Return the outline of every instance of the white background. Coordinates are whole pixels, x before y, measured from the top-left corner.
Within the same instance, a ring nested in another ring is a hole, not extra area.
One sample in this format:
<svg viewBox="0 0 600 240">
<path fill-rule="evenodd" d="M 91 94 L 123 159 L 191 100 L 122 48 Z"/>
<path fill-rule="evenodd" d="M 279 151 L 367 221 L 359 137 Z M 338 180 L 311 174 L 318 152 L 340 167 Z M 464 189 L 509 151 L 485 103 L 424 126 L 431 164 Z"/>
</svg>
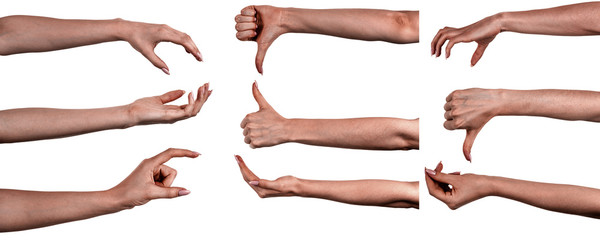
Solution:
<svg viewBox="0 0 600 240">
<path fill-rule="evenodd" d="M 423 166 L 433 167 L 442 159 L 448 171 L 461 171 L 546 182 L 565 183 L 600 188 L 595 175 L 599 166 L 597 141 L 600 130 L 595 123 L 575 122 L 529 117 L 504 117 L 493 119 L 479 135 L 472 152 L 474 163 L 468 164 L 462 155 L 463 130 L 447 131 L 442 127 L 445 98 L 452 90 L 473 87 L 521 89 L 549 88 L 599 90 L 597 79 L 597 37 L 556 37 L 501 33 L 490 46 L 476 67 L 470 68 L 470 59 L 476 44 L 457 44 L 448 60 L 429 57 L 429 44 L 436 31 L 445 26 L 461 27 L 500 11 L 544 8 L 572 3 L 567 1 L 304 1 L 274 1 L 140 1 L 12 1 L 0 8 L 0 16 L 20 14 L 75 19 L 107 19 L 119 17 L 130 20 L 167 24 L 191 35 L 206 60 L 199 64 L 178 45 L 160 43 L 155 51 L 170 66 L 171 76 L 165 75 L 123 41 L 46 53 L 22 54 L 0 58 L 0 109 L 31 107 L 88 108 L 123 105 L 142 97 L 157 95 L 176 89 L 193 90 L 209 81 L 214 92 L 197 117 L 169 125 L 139 126 L 124 130 L 113 130 L 62 139 L 0 145 L 0 156 L 3 171 L 1 188 L 47 191 L 88 191 L 108 189 L 120 182 L 144 159 L 171 147 L 186 148 L 203 153 L 198 159 L 174 159 L 167 164 L 179 171 L 175 184 L 192 190 L 192 195 L 170 200 L 156 200 L 135 209 L 67 224 L 1 235 L 3 239 L 61 238 L 66 239 L 148 238 L 219 239 L 232 238 L 269 239 L 340 238 L 351 239 L 421 239 L 437 237 L 466 239 L 519 237 L 554 238 L 589 236 L 595 233 L 596 219 L 550 212 L 501 198 L 486 198 L 453 211 L 429 195 L 421 183 L 421 210 L 356 206 L 316 199 L 288 198 L 259 199 L 242 179 L 232 154 L 240 154 L 259 177 L 271 179 L 288 174 L 309 179 L 389 179 L 403 181 L 423 180 Z M 397 10 L 420 10 L 421 43 L 405 45 L 349 40 L 325 36 L 301 34 L 282 35 L 269 50 L 264 64 L 265 76 L 259 76 L 254 67 L 255 43 L 236 40 L 233 17 L 244 7 L 252 4 L 267 4 L 285 7 L 318 8 L 375 8 Z M 258 110 L 250 92 L 253 80 L 258 80 L 263 95 L 284 117 L 319 118 L 378 117 L 421 118 L 421 151 L 372 151 L 339 149 L 292 144 L 252 150 L 244 142 L 239 123 L 246 114 Z"/>
</svg>

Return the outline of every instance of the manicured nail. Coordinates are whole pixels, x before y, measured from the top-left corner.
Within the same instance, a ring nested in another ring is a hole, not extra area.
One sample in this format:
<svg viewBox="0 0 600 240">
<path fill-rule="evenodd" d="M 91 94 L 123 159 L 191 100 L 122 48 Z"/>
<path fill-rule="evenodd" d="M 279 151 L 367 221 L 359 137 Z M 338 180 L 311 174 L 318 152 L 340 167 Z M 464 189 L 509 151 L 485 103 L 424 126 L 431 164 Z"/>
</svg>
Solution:
<svg viewBox="0 0 600 240">
<path fill-rule="evenodd" d="M 234 157 L 236 160 L 239 165 L 241 162 L 241 157 L 238 155 L 234 155 Z"/>
<path fill-rule="evenodd" d="M 258 186 L 259 185 L 259 181 L 250 181 L 249 184 L 253 186 Z"/>
<path fill-rule="evenodd" d="M 425 171 L 430 175 L 436 175 L 436 172 L 434 170 L 428 169 L 426 167 Z"/>
<path fill-rule="evenodd" d="M 187 190 L 181 190 L 178 192 L 178 196 L 183 196 L 187 195 L 191 193 L 191 191 Z"/>
<path fill-rule="evenodd" d="M 166 68 L 161 68 L 161 69 L 165 74 L 170 75 L 170 73 L 168 69 Z"/>
<path fill-rule="evenodd" d="M 200 152 L 192 151 L 194 154 L 198 156 L 202 154 L 198 153 Z"/>
<path fill-rule="evenodd" d="M 467 159 L 470 163 L 472 159 L 472 157 L 470 153 L 469 152 L 467 155 Z"/>
<path fill-rule="evenodd" d="M 199 52 L 197 52 L 198 58 L 199 56 L 199 61 L 203 62 L 201 61 L 203 61 L 203 57 L 201 53 Z"/>
</svg>

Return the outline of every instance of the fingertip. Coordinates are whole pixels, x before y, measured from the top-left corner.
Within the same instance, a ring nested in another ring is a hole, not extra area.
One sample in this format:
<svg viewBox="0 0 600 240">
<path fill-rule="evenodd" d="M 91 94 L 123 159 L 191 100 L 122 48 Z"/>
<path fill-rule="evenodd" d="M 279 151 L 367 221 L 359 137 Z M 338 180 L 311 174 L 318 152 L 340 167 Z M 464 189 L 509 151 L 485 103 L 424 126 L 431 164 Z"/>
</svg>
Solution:
<svg viewBox="0 0 600 240">
<path fill-rule="evenodd" d="M 192 155 L 193 153 L 192 157 L 195 158 L 201 155 L 201 153 L 194 151 L 192 151 Z"/>
<path fill-rule="evenodd" d="M 197 51 L 199 52 L 196 53 L 198 57 L 198 61 L 203 62 L 204 60 L 202 55 L 201 52 Z"/>
<path fill-rule="evenodd" d="M 240 157 L 242 156 L 236 155 L 234 155 L 234 157 L 239 165 L 240 164 L 243 162 L 243 159 Z"/>
<path fill-rule="evenodd" d="M 170 73 L 169 69 L 165 68 L 161 68 L 161 69 L 165 74 L 170 75 Z"/>
<path fill-rule="evenodd" d="M 425 168 L 426 175 L 427 174 L 431 176 L 435 176 L 436 175 L 436 171 L 429 169 Z"/>
<path fill-rule="evenodd" d="M 186 189 L 183 189 L 178 191 L 178 196 L 185 196 L 190 194 L 192 192 Z"/>
</svg>

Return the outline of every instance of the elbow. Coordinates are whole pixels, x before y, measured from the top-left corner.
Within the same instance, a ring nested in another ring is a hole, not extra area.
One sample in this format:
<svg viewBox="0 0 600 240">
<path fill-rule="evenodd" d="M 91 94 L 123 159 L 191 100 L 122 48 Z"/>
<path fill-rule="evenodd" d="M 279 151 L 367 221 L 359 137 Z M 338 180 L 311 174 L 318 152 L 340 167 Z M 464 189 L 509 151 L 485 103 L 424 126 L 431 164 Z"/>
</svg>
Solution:
<svg viewBox="0 0 600 240">
<path fill-rule="evenodd" d="M 387 14 L 388 30 L 385 32 L 389 32 L 389 38 L 387 41 L 395 43 L 419 43 L 419 11 L 392 11 Z"/>
</svg>

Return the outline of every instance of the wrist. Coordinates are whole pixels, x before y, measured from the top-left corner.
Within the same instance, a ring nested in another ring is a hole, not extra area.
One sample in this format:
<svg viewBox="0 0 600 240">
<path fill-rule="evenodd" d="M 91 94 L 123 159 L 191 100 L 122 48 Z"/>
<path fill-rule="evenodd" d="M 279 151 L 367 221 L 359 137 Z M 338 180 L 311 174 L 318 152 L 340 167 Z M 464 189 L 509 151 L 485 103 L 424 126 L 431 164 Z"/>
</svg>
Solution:
<svg viewBox="0 0 600 240">
<path fill-rule="evenodd" d="M 493 19 L 495 24 L 500 30 L 500 32 L 509 31 L 510 31 L 509 27 L 507 23 L 509 18 L 510 18 L 510 13 L 508 12 L 501 12 L 492 16 L 492 20 Z"/>
<path fill-rule="evenodd" d="M 112 27 L 112 31 L 115 38 L 122 41 L 128 41 L 130 33 L 132 32 L 131 29 L 134 22 L 129 21 L 121 19 L 122 18 L 118 18 L 110 20 L 109 20 Z"/>
<path fill-rule="evenodd" d="M 106 206 L 108 212 L 118 212 L 124 210 L 133 208 L 134 206 L 130 204 L 126 204 L 129 202 L 124 199 L 123 194 L 119 193 L 117 189 L 113 188 L 98 193 L 102 195 L 101 199 L 102 199 L 104 203 L 103 205 Z"/>
<path fill-rule="evenodd" d="M 492 117 L 506 115 L 511 115 L 514 110 L 512 105 L 511 104 L 509 95 L 511 94 L 511 90 L 501 89 L 491 89 L 492 93 L 491 94 L 495 100 L 495 106 L 491 106 L 492 108 L 491 113 Z"/>
<path fill-rule="evenodd" d="M 289 119 L 285 118 L 282 125 L 284 130 L 283 139 L 282 143 L 289 142 L 297 142 L 301 140 L 301 136 L 300 131 L 302 129 L 297 126 L 301 123 L 301 119 Z"/>
<path fill-rule="evenodd" d="M 281 34 L 292 32 L 299 32 L 298 13 L 298 9 L 294 8 L 275 8 L 277 9 L 279 14 L 279 18 L 278 25 L 283 32 Z"/>
<path fill-rule="evenodd" d="M 308 180 L 298 178 L 294 177 L 295 179 L 293 186 L 291 188 L 291 192 L 292 192 L 294 196 L 307 197 L 308 197 L 308 189 L 307 191 L 308 185 Z"/>
<path fill-rule="evenodd" d="M 124 129 L 138 125 L 140 122 L 140 117 L 139 117 L 137 112 L 136 112 L 135 108 L 132 107 L 132 104 L 127 104 L 129 105 L 120 106 L 118 111 L 120 116 L 124 117 L 123 118 L 122 122 L 123 122 L 122 128 Z"/>
<path fill-rule="evenodd" d="M 480 184 L 480 191 L 481 197 L 492 196 L 498 196 L 498 188 L 496 178 L 491 176 L 482 175 L 478 175 L 479 178 L 478 181 Z"/>
</svg>

